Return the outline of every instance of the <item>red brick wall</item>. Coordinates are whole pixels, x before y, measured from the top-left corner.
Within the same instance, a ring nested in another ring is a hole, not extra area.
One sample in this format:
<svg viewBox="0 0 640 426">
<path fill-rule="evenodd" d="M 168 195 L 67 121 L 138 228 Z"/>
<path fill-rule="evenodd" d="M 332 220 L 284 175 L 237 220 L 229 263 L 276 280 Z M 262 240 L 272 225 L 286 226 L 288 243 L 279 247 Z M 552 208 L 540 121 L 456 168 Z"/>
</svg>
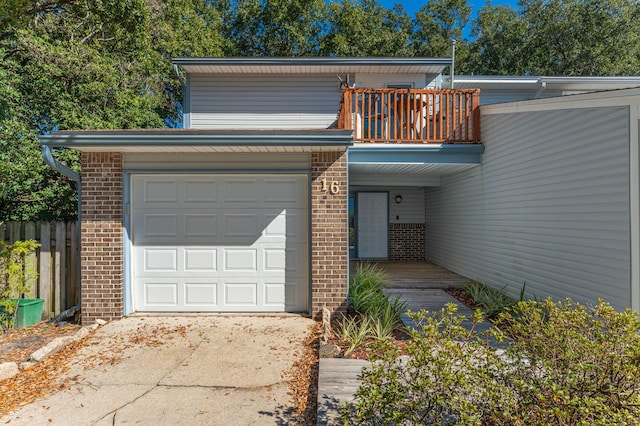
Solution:
<svg viewBox="0 0 640 426">
<path fill-rule="evenodd" d="M 347 169 L 346 153 L 338 152 L 317 152 L 312 154 L 311 219 L 312 239 L 311 243 L 312 249 L 311 257 L 312 267 L 312 302 L 311 311 L 314 318 L 321 319 L 322 309 L 326 307 L 333 311 L 342 311 L 346 310 L 348 254 L 347 223 L 348 206 Z M 330 193 L 332 183 L 338 187 L 339 191 L 335 194 Z M 323 189 L 324 183 L 322 179 L 326 179 L 327 192 Z"/>
<path fill-rule="evenodd" d="M 81 273 L 81 315 L 83 325 L 92 324 L 98 318 L 108 320 L 123 317 L 123 283 L 122 190 L 122 155 L 118 153 L 83 153 L 82 158 Z"/>
<path fill-rule="evenodd" d="M 389 236 L 390 260 L 425 260 L 425 224 L 395 224 L 393 223 L 389 225 Z"/>
</svg>

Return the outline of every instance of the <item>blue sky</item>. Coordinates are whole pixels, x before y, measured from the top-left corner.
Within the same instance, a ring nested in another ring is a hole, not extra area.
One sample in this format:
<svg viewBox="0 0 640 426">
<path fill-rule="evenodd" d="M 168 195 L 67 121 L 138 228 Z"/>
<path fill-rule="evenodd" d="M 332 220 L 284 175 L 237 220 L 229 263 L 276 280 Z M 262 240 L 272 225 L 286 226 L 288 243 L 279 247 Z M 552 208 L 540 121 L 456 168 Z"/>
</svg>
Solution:
<svg viewBox="0 0 640 426">
<path fill-rule="evenodd" d="M 402 4 L 404 8 L 408 13 L 411 16 L 425 4 L 428 0 L 378 0 L 384 7 L 391 8 L 394 4 L 398 3 Z M 467 0 L 472 8 L 472 17 L 463 34 L 463 37 L 467 39 L 470 37 L 471 22 L 476 16 L 479 9 L 485 5 L 488 2 L 484 0 Z M 517 8 L 518 0 L 492 0 L 491 2 L 493 6 L 510 5 L 515 8 Z"/>
<path fill-rule="evenodd" d="M 393 6 L 396 2 L 402 4 L 407 12 L 412 15 L 426 3 L 426 0 L 379 0 L 382 5 L 388 8 Z M 467 0 L 471 5 L 473 10 L 472 12 L 475 18 L 475 13 L 483 6 L 487 3 L 483 0 Z M 504 5 L 512 5 L 513 7 L 517 7 L 517 0 L 492 0 L 492 4 L 495 6 Z"/>
</svg>

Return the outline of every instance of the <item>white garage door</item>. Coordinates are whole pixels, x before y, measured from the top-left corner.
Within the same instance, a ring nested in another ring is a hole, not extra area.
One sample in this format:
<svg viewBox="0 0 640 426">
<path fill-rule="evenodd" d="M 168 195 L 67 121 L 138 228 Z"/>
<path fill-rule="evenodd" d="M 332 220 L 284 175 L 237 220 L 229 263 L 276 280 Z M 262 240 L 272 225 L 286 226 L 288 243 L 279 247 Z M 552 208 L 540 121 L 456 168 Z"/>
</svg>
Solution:
<svg viewBox="0 0 640 426">
<path fill-rule="evenodd" d="M 308 310 L 308 175 L 185 174 L 181 175 L 141 175 L 132 175 L 132 223 L 134 302 L 136 311 L 185 312 L 295 312 Z"/>
</svg>

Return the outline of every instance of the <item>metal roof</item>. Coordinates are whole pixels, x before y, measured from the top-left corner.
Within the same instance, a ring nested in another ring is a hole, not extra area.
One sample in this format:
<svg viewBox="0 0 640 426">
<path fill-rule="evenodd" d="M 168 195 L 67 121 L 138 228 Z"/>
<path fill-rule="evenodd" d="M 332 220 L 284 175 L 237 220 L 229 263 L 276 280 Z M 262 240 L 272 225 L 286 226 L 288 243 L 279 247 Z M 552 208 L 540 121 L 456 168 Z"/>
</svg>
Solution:
<svg viewBox="0 0 640 426">
<path fill-rule="evenodd" d="M 470 88 L 499 89 L 530 89 L 534 90 L 543 85 L 548 89 L 565 90 L 588 91 L 611 90 L 615 89 L 640 87 L 640 76 L 486 76 L 460 75 L 454 77 L 454 85 L 456 89 Z M 442 83 L 444 87 L 448 87 L 450 80 L 450 76 L 442 76 Z"/>
<path fill-rule="evenodd" d="M 173 63 L 182 67 L 188 74 L 293 74 L 360 73 L 404 74 L 410 73 L 425 74 L 439 74 L 447 67 L 451 65 L 451 58 L 395 57 L 239 57 L 205 58 L 181 57 L 173 59 Z"/>
</svg>

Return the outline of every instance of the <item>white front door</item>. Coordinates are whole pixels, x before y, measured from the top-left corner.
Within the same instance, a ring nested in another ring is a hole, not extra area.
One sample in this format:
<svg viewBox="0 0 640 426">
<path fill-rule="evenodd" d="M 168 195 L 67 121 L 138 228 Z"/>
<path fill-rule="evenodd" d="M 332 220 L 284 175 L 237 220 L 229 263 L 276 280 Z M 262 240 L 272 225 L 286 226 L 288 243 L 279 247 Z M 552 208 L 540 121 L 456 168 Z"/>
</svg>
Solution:
<svg viewBox="0 0 640 426">
<path fill-rule="evenodd" d="M 137 311 L 184 312 L 251 312 L 308 311 L 308 175 L 230 174 L 141 174 L 132 176 L 131 201 L 134 304 Z"/>
<path fill-rule="evenodd" d="M 388 256 L 388 193 L 384 192 L 357 192 L 357 254 L 359 258 L 366 259 L 386 259 Z"/>
</svg>

